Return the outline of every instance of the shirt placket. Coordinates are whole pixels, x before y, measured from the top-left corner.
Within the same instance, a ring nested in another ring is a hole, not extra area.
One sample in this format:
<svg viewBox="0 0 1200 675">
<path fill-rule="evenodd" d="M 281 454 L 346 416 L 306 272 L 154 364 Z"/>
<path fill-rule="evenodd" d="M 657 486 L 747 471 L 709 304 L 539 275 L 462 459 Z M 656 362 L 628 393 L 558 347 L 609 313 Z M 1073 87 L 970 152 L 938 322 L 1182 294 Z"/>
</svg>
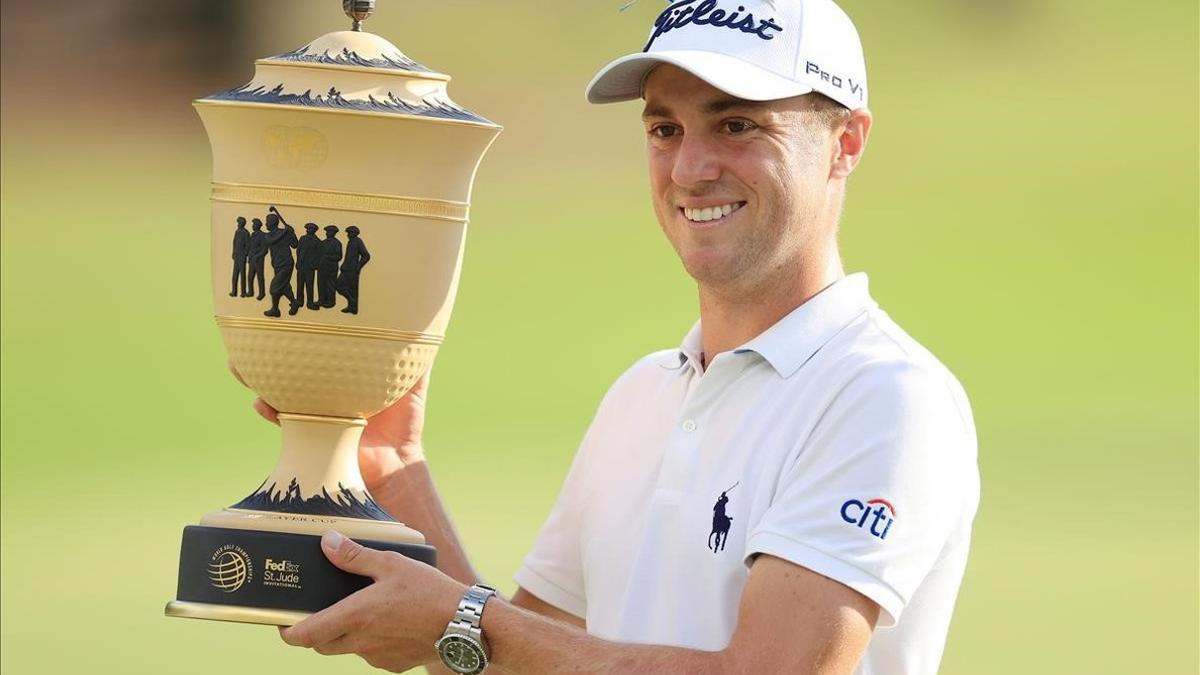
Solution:
<svg viewBox="0 0 1200 675">
<path fill-rule="evenodd" d="M 690 379 L 687 383 L 682 404 L 674 424 L 662 465 L 657 486 L 660 496 L 667 499 L 678 498 L 693 491 L 699 470 L 703 444 L 712 424 L 716 422 L 714 413 L 722 392 L 741 372 L 748 360 L 743 354 L 722 353 L 711 363 L 702 375 L 691 369 L 684 375 Z"/>
</svg>

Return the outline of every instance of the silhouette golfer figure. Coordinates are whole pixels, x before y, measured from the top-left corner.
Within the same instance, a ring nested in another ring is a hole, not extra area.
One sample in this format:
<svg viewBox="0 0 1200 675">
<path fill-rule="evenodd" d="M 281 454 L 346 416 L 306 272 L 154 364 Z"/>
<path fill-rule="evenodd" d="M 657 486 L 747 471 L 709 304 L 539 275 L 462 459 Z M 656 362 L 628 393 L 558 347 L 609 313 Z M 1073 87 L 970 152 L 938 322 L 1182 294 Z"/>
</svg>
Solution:
<svg viewBox="0 0 1200 675">
<path fill-rule="evenodd" d="M 235 230 L 232 246 L 233 269 L 231 281 L 230 297 L 247 297 L 251 295 L 248 285 L 247 270 L 250 248 L 250 233 L 246 228 L 246 218 L 239 216 L 236 220 L 237 226 Z"/>
<path fill-rule="evenodd" d="M 337 279 L 336 291 L 347 299 L 347 307 L 341 310 L 343 313 L 358 314 L 358 297 L 360 272 L 370 259 L 370 255 L 366 248 L 365 244 L 359 235 L 360 231 L 357 226 L 352 225 L 346 228 L 346 233 L 349 238 L 345 248 L 345 254 L 342 262 L 340 275 Z"/>
<path fill-rule="evenodd" d="M 321 255 L 320 251 L 321 241 L 317 235 L 318 225 L 310 222 L 305 225 L 306 234 L 299 237 L 297 247 L 297 265 L 298 271 L 296 283 L 296 299 L 312 311 L 320 309 L 315 292 L 316 276 Z"/>
<path fill-rule="evenodd" d="M 321 256 L 318 265 L 317 276 L 318 302 L 321 307 L 328 308 L 334 307 L 336 303 L 336 285 L 338 270 L 338 266 L 343 254 L 342 243 L 336 238 L 339 228 L 333 225 L 327 225 L 324 229 L 327 237 L 321 243 L 320 252 Z"/>
<path fill-rule="evenodd" d="M 740 481 L 721 493 L 713 508 L 713 525 L 708 540 L 708 548 L 715 553 L 725 548 L 726 539 L 731 526 L 732 520 L 726 513 L 726 506 L 729 501 L 728 492 L 732 491 L 740 482 Z"/>
<path fill-rule="evenodd" d="M 269 248 L 274 275 L 270 284 L 271 308 L 263 313 L 269 317 L 281 317 L 279 306 L 281 298 L 286 298 L 290 301 L 289 314 L 294 316 L 301 305 L 292 292 L 291 279 L 295 266 L 291 250 L 297 246 L 298 241 L 292 226 L 285 221 L 273 205 L 266 217 L 267 232 L 265 240 Z"/>
<path fill-rule="evenodd" d="M 257 299 L 262 300 L 265 296 L 266 291 L 265 282 L 265 260 L 268 249 L 266 238 L 266 233 L 262 231 L 263 221 L 255 217 L 252 221 L 253 231 L 250 236 L 249 255 L 250 274 L 249 285 L 250 296 L 255 294 L 255 286 L 257 282 Z"/>
</svg>

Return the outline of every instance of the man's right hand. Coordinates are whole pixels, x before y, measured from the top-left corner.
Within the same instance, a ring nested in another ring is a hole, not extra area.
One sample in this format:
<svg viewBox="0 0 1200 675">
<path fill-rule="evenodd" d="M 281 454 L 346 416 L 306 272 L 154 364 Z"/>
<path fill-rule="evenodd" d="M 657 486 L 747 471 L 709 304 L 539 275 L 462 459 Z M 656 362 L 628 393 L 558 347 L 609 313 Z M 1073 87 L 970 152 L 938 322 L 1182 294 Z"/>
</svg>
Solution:
<svg viewBox="0 0 1200 675">
<path fill-rule="evenodd" d="M 389 407 L 370 417 L 359 443 L 359 458 L 360 470 L 368 490 L 374 494 L 384 493 L 389 482 L 406 468 L 425 461 L 422 437 L 429 384 L 428 371 L 406 394 Z M 278 412 L 261 398 L 257 398 L 252 405 L 258 414 L 272 423 L 278 424 Z M 239 382 L 248 387 L 230 359 L 228 363 L 229 370 Z"/>
<path fill-rule="evenodd" d="M 359 462 L 364 481 L 369 491 L 381 493 L 384 487 L 396 474 L 411 466 L 426 462 L 422 440 L 428 394 L 430 375 L 428 370 L 408 392 L 392 405 L 369 418 L 359 445 Z"/>
</svg>

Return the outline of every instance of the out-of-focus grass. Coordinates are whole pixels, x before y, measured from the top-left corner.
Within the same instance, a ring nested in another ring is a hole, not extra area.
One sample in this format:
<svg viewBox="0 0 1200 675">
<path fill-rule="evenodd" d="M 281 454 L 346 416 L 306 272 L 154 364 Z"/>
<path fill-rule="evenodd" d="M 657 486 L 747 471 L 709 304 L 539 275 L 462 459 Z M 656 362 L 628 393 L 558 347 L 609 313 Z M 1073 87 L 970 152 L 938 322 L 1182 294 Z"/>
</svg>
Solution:
<svg viewBox="0 0 1200 675">
<path fill-rule="evenodd" d="M 973 551 L 942 670 L 948 674 L 1194 672 L 1197 664 L 1197 171 L 1195 7 L 1181 3 L 1152 7 L 1016 3 L 990 21 L 968 17 L 957 3 L 847 5 L 867 41 L 877 122 L 866 161 L 854 179 L 842 233 L 848 269 L 870 271 L 874 294 L 901 324 L 942 358 L 965 383 L 976 411 L 984 483 Z M 172 594 L 181 526 L 251 490 L 275 461 L 277 434 L 249 411 L 250 394 L 228 377 L 208 298 L 208 155 L 198 123 L 189 134 L 109 134 L 79 115 L 5 135 L 0 202 L 2 408 L 1 665 L 6 673 L 119 672 L 367 672 L 357 661 L 333 662 L 282 646 L 270 629 L 162 619 L 161 606 Z M 460 300 L 435 372 L 428 444 L 435 475 L 481 569 L 504 588 L 547 512 L 579 436 L 608 383 L 639 354 L 676 343 L 694 318 L 694 292 L 655 226 L 645 195 L 636 105 L 587 109 L 578 92 L 596 64 L 640 40 L 642 24 L 601 5 L 561 3 L 554 15 L 524 6 L 447 4 L 427 11 L 450 18 L 471 9 L 482 26 L 521 19 L 542 41 L 522 45 L 499 33 L 424 34 L 383 13 L 376 28 L 425 62 L 455 74 L 454 96 L 507 126 L 478 175 Z M 575 21 L 593 26 L 582 41 L 567 29 Z M 327 26 L 297 26 L 297 42 Z M 467 39 L 475 49 L 454 51 L 443 45 Z"/>
</svg>

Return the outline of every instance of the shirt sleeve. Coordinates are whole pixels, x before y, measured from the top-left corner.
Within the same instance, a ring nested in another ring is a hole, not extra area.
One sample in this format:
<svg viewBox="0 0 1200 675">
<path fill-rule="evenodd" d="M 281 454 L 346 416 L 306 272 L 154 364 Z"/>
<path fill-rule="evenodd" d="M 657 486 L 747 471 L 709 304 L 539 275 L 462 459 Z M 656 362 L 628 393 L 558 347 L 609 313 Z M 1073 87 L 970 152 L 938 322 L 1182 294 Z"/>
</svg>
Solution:
<svg viewBox="0 0 1200 675">
<path fill-rule="evenodd" d="M 863 367 L 835 397 L 778 482 L 774 499 L 751 531 L 747 545 L 747 565 L 756 554 L 767 553 L 802 566 L 841 583 L 870 598 L 882 608 L 879 626 L 895 625 L 908 601 L 961 527 L 968 532 L 978 499 L 975 432 L 966 399 L 949 373 L 933 372 L 907 362 L 886 362 Z"/>
<path fill-rule="evenodd" d="M 532 548 L 525 558 L 514 579 L 518 585 L 545 602 L 581 618 L 586 616 L 586 604 L 579 533 L 583 462 L 587 445 L 586 437 L 573 462 L 558 498 L 549 516 L 539 532 Z"/>
</svg>

